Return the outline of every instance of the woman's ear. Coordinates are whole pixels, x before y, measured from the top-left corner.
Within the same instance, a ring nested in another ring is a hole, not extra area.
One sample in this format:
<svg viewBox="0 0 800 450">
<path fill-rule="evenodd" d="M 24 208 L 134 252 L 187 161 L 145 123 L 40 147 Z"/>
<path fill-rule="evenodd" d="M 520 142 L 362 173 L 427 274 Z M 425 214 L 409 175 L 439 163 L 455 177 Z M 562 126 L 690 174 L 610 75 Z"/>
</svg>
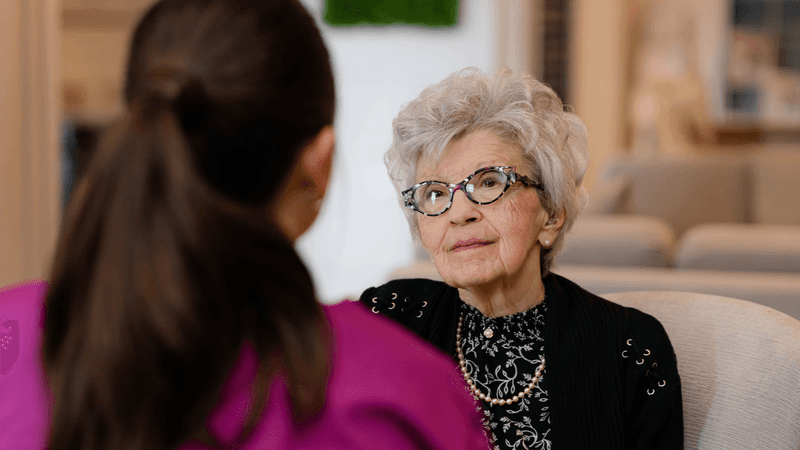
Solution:
<svg viewBox="0 0 800 450">
<path fill-rule="evenodd" d="M 318 216 L 319 209 L 326 192 L 331 170 L 335 144 L 335 138 L 332 126 L 326 126 L 300 150 L 297 160 L 281 192 L 277 197 L 272 212 L 275 221 L 284 234 L 293 242 L 309 229 Z"/>
<path fill-rule="evenodd" d="M 304 176 L 320 199 L 324 197 L 331 174 L 331 170 L 335 151 L 335 134 L 332 126 L 329 125 L 322 128 L 313 140 L 308 143 L 302 151 L 300 162 L 300 168 Z"/>
<path fill-rule="evenodd" d="M 546 220 L 546 221 L 540 230 L 538 238 L 541 246 L 547 248 L 551 246 L 558 236 L 564 224 L 565 218 L 565 210 L 561 209 L 555 214 L 549 215 Z"/>
</svg>

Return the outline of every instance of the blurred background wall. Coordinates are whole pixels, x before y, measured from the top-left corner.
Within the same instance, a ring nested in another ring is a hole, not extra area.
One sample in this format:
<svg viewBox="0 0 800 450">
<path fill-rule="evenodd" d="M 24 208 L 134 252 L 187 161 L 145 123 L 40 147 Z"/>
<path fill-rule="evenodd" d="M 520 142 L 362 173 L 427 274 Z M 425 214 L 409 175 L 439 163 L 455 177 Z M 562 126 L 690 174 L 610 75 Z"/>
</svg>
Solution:
<svg viewBox="0 0 800 450">
<path fill-rule="evenodd" d="M 61 16 L 60 4 L 49 0 L 1 0 L 0 5 L 0 116 L 0 285 L 44 276 L 51 256 L 60 218 L 60 132 L 62 119 L 60 66 Z"/>
<path fill-rule="evenodd" d="M 391 121 L 403 104 L 413 99 L 425 87 L 468 65 L 491 71 L 504 65 L 529 72 L 551 85 L 588 125 L 592 162 L 585 180 L 595 205 L 601 204 L 610 190 L 605 168 L 620 157 L 655 158 L 704 154 L 740 154 L 773 142 L 796 143 L 800 128 L 800 98 L 798 58 L 797 1 L 783 0 L 459 0 L 458 22 L 454 27 L 432 28 L 404 25 L 331 26 L 323 21 L 324 0 L 302 0 L 317 20 L 332 53 L 339 99 L 337 115 L 338 154 L 330 192 L 318 222 L 297 246 L 311 269 L 322 301 L 333 302 L 383 282 L 392 271 L 419 260 L 382 160 L 391 138 Z M 0 285 L 46 275 L 58 224 L 62 188 L 69 177 L 68 163 L 81 165 L 103 127 L 121 113 L 120 91 L 127 43 L 136 20 L 153 0 L 3 0 L 0 56 L 2 156 L 0 171 Z"/>
</svg>

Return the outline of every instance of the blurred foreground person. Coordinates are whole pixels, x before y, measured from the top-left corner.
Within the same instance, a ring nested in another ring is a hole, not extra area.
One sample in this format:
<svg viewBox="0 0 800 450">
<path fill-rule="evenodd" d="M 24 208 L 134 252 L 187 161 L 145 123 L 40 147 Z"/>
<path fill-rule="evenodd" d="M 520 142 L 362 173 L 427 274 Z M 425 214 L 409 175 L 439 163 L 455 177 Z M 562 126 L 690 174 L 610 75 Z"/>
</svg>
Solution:
<svg viewBox="0 0 800 450">
<path fill-rule="evenodd" d="M 334 148 L 334 83 L 328 53 L 314 21 L 297 0 L 165 0 L 155 4 L 143 18 L 133 37 L 125 90 L 127 109 L 124 118 L 109 131 L 78 181 L 66 211 L 49 288 L 13 290 L 2 297 L 5 303 L 26 298 L 29 312 L 43 320 L 41 352 L 52 405 L 43 397 L 3 399 L 0 445 L 4 448 L 48 447 L 53 450 L 250 448 L 267 449 L 448 449 L 487 448 L 475 404 L 461 384 L 454 362 L 393 322 L 374 316 L 353 302 L 323 307 L 316 300 L 311 277 L 293 248 L 293 242 L 313 224 L 328 183 Z M 17 393 L 45 380 L 22 371 L 1 381 Z M 39 310 L 46 290 L 46 311 Z"/>
<path fill-rule="evenodd" d="M 588 195 L 580 185 L 589 160 L 586 130 L 579 117 L 567 111 L 552 89 L 530 77 L 505 69 L 489 75 L 469 68 L 426 89 L 394 119 L 394 140 L 386 156 L 389 174 L 403 202 L 412 233 L 430 255 L 443 282 L 422 279 L 398 280 L 365 291 L 360 300 L 373 311 L 393 318 L 452 356 L 460 365 L 465 385 L 483 405 L 484 421 L 496 449 L 679 449 L 683 447 L 682 399 L 677 363 L 669 338 L 659 322 L 647 314 L 606 301 L 553 272 L 554 260 Z"/>
</svg>

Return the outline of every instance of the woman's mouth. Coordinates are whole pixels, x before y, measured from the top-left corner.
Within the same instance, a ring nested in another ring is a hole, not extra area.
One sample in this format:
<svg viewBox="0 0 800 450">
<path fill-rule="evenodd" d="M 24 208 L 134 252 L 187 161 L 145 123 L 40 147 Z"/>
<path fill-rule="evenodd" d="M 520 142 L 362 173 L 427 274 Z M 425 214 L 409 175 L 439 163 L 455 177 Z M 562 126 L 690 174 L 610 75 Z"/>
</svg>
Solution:
<svg viewBox="0 0 800 450">
<path fill-rule="evenodd" d="M 457 252 L 467 250 L 474 249 L 486 246 L 492 244 L 493 242 L 475 238 L 473 239 L 458 241 L 452 246 L 452 251 Z"/>
</svg>

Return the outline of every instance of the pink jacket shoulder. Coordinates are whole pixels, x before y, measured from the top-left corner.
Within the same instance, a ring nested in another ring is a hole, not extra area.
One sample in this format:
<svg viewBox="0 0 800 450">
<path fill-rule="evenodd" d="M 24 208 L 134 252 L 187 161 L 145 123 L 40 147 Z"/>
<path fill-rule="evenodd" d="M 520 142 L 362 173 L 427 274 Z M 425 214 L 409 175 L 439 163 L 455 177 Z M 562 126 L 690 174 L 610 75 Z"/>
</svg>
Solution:
<svg viewBox="0 0 800 450">
<path fill-rule="evenodd" d="M 45 446 L 49 424 L 50 398 L 45 379 L 39 351 L 41 342 L 44 313 L 44 301 L 47 285 L 45 281 L 33 281 L 0 289 L 0 448 L 29 449 L 41 449 Z"/>
</svg>

